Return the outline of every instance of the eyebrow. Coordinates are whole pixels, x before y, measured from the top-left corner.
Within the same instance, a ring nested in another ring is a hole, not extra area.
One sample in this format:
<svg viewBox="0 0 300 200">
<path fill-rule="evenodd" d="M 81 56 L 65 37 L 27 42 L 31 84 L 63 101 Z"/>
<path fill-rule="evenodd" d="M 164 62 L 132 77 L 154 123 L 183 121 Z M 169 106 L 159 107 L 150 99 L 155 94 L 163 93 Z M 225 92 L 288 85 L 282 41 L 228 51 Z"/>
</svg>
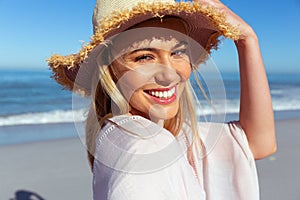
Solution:
<svg viewBox="0 0 300 200">
<path fill-rule="evenodd" d="M 131 55 L 139 51 L 155 51 L 156 49 L 157 48 L 152 48 L 146 47 L 144 48 L 139 48 L 134 50 L 127 54 L 127 55 Z M 173 50 L 180 47 L 185 45 L 185 46 L 189 44 L 185 41 L 182 41 L 180 42 L 173 47 L 172 48 L 171 50 Z"/>
<path fill-rule="evenodd" d="M 182 46 L 187 46 L 188 44 L 189 43 L 185 41 L 181 41 L 173 47 L 172 50 L 178 48 Z"/>
</svg>

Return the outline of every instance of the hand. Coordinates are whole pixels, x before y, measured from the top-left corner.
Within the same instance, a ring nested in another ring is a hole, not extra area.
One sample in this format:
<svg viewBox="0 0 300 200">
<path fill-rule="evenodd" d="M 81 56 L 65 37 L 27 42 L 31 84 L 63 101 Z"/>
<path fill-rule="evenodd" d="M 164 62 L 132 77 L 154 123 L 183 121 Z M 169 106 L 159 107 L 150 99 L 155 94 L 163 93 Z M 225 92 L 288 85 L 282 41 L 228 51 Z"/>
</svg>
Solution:
<svg viewBox="0 0 300 200">
<path fill-rule="evenodd" d="M 249 38 L 256 38 L 256 35 L 252 28 L 240 17 L 232 11 L 220 1 L 218 0 L 195 0 L 193 1 L 202 5 L 216 8 L 221 12 L 225 14 L 226 18 L 226 21 L 234 26 L 238 27 L 240 31 L 240 36 L 238 40 L 245 40 Z"/>
</svg>

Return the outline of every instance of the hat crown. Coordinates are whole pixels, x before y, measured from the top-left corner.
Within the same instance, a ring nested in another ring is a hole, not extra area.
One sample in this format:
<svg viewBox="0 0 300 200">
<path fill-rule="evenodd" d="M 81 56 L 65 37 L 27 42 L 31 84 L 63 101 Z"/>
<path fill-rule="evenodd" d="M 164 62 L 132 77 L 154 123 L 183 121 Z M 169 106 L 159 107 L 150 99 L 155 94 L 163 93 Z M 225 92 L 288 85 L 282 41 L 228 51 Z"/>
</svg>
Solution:
<svg viewBox="0 0 300 200">
<path fill-rule="evenodd" d="M 130 10 L 135 6 L 136 6 L 141 3 L 149 4 L 158 3 L 175 3 L 175 0 L 97 0 L 96 3 L 94 10 L 93 17 L 93 27 L 95 31 L 97 26 L 98 27 L 100 23 L 99 22 L 106 17 L 110 16 L 113 12 L 123 11 L 126 10 Z"/>
</svg>

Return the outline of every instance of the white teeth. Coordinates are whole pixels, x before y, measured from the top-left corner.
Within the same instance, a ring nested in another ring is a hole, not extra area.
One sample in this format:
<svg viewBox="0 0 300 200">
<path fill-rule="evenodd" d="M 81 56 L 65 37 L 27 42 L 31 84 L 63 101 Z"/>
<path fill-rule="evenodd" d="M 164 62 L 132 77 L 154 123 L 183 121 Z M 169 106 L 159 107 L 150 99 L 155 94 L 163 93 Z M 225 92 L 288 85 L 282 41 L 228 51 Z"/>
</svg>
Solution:
<svg viewBox="0 0 300 200">
<path fill-rule="evenodd" d="M 168 96 L 171 96 L 172 94 L 171 90 L 170 92 L 169 90 L 167 93 Z"/>
<path fill-rule="evenodd" d="M 163 96 L 163 92 L 161 90 L 159 93 L 159 97 L 162 98 Z"/>
<path fill-rule="evenodd" d="M 149 91 L 149 94 L 158 98 L 169 98 L 174 95 L 175 91 L 175 87 L 174 86 L 171 90 L 165 91 Z"/>
<path fill-rule="evenodd" d="M 153 96 L 155 96 L 159 97 L 159 92 L 157 90 Z"/>
<path fill-rule="evenodd" d="M 168 92 L 166 91 L 163 92 L 163 97 L 166 98 L 168 97 Z"/>
</svg>

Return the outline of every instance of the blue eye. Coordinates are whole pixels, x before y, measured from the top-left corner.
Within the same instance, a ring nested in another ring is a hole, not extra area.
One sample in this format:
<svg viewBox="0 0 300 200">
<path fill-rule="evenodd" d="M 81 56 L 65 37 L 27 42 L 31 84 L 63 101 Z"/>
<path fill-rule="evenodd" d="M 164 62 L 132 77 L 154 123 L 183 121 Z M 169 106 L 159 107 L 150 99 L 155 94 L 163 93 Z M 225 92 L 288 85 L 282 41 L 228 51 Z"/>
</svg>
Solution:
<svg viewBox="0 0 300 200">
<path fill-rule="evenodd" d="M 135 62 L 145 61 L 153 59 L 152 55 L 146 54 L 144 54 L 135 58 Z"/>
<path fill-rule="evenodd" d="M 186 49 L 182 49 L 174 51 L 173 51 L 171 55 L 179 55 L 186 54 Z"/>
<path fill-rule="evenodd" d="M 175 50 L 170 54 L 173 56 L 188 56 L 187 49 L 186 48 L 182 49 Z"/>
</svg>

